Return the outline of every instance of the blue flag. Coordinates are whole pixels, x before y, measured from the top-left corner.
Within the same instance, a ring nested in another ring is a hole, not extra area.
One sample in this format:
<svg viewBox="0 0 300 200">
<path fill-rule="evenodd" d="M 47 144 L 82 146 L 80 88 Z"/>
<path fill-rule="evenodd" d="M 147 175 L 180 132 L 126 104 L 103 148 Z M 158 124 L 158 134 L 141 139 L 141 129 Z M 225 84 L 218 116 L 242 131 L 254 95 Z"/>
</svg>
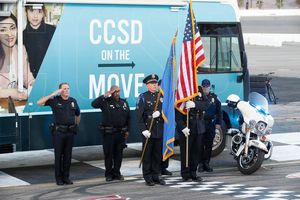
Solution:
<svg viewBox="0 0 300 200">
<path fill-rule="evenodd" d="M 164 161 L 168 158 L 174 154 L 175 129 L 175 110 L 174 106 L 175 98 L 174 79 L 174 75 L 176 67 L 175 45 L 177 34 L 177 32 L 172 41 L 172 44 L 170 52 L 165 68 L 160 87 L 160 92 L 163 96 L 162 109 L 162 116 L 164 120 L 163 139 L 163 145 L 162 149 L 163 161 Z"/>
</svg>

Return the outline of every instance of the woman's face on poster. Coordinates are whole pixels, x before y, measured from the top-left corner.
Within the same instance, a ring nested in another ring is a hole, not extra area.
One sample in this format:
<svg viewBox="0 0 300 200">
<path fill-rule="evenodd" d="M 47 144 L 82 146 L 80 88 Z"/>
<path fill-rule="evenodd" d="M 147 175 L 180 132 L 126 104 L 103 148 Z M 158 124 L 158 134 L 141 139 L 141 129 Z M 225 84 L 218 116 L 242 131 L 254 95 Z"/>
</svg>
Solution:
<svg viewBox="0 0 300 200">
<path fill-rule="evenodd" d="M 15 22 L 12 18 L 8 18 L 1 21 L 0 22 L 0 41 L 3 45 L 11 48 L 12 47 L 15 45 L 17 37 L 17 27 Z"/>
<path fill-rule="evenodd" d="M 35 29 L 37 29 L 40 25 L 45 15 L 44 16 L 44 11 L 41 9 L 32 9 L 32 8 L 27 10 L 27 18 L 31 26 Z"/>
</svg>

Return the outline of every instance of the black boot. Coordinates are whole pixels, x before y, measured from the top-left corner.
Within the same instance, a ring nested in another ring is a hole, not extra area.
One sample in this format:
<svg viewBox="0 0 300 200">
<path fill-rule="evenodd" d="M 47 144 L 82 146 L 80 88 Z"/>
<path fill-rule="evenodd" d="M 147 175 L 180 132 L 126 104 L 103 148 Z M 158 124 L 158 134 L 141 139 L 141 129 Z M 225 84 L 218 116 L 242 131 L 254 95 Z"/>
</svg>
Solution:
<svg viewBox="0 0 300 200">
<path fill-rule="evenodd" d="M 199 163 L 198 168 L 198 172 L 203 172 L 204 171 L 203 166 L 203 164 L 201 163 Z"/>
<path fill-rule="evenodd" d="M 213 172 L 213 168 L 210 166 L 208 161 L 205 161 L 203 165 L 203 170 L 209 172 Z"/>
<path fill-rule="evenodd" d="M 166 169 L 162 169 L 161 174 L 164 175 L 172 175 L 172 172 L 171 172 Z"/>
</svg>

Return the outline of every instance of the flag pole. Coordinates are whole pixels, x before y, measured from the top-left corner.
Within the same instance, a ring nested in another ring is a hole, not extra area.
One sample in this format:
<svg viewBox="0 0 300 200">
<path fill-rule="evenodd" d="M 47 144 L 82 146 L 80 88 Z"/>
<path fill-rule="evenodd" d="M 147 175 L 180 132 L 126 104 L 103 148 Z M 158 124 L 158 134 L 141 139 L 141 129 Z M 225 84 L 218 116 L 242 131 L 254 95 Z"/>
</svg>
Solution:
<svg viewBox="0 0 300 200">
<path fill-rule="evenodd" d="M 189 164 L 189 135 L 187 135 L 186 138 L 186 167 L 190 166 L 189 165 L 188 162 Z M 187 128 L 189 128 L 189 109 L 187 109 Z"/>
<path fill-rule="evenodd" d="M 146 138 L 145 145 L 144 145 L 140 161 L 139 165 L 139 169 L 140 168 L 143 162 L 144 156 L 146 149 L 147 146 L 149 141 L 149 138 Z M 160 91 L 157 96 L 156 103 L 155 105 L 154 112 L 157 111 L 158 105 L 160 101 L 159 102 L 161 94 Z M 150 124 L 149 129 L 149 131 L 150 133 L 153 126 L 154 118 L 152 118 Z"/>
<path fill-rule="evenodd" d="M 195 44 L 194 37 L 195 33 L 194 22 L 194 16 L 192 10 L 193 12 L 192 7 L 192 0 L 189 1 L 189 5 L 191 16 L 192 32 L 193 40 L 192 38 L 193 44 L 193 57 L 194 59 L 195 58 L 195 49 L 194 51 Z M 189 141 L 189 136 L 186 136 L 186 167 L 188 167 L 189 159 L 189 146 L 188 146 L 189 144 L 188 139 Z M 186 117 L 187 124 L 187 128 L 189 128 L 189 109 L 187 109 L 187 119 Z M 195 67 L 196 63 L 196 61 L 197 60 L 193 59 L 193 64 Z M 195 89 L 198 90 L 198 88 Z"/>
</svg>

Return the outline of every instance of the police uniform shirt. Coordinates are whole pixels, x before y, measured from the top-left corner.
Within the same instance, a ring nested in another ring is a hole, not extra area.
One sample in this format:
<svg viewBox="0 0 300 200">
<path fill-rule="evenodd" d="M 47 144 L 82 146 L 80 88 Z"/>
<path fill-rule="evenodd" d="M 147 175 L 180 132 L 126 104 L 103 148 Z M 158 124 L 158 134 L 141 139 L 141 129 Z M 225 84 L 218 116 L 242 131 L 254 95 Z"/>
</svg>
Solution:
<svg viewBox="0 0 300 200">
<path fill-rule="evenodd" d="M 222 118 L 221 102 L 220 101 L 216 94 L 213 93 L 209 93 L 207 96 L 208 99 L 210 103 L 210 105 L 206 113 L 205 114 L 205 119 L 207 120 L 211 120 L 216 119 L 215 124 L 221 124 Z"/>
<path fill-rule="evenodd" d="M 45 102 L 45 106 L 50 106 L 53 112 L 54 118 L 54 123 L 58 125 L 74 125 L 75 123 L 75 116 L 79 116 L 80 114 L 80 110 L 76 100 L 74 98 L 70 97 L 66 100 L 65 100 L 60 96 L 56 96 L 53 98 L 49 99 Z"/>
<path fill-rule="evenodd" d="M 139 96 L 136 109 L 137 109 L 138 125 L 140 131 L 149 130 L 152 118 L 152 115 L 154 111 L 156 103 L 158 92 L 152 93 L 149 91 L 143 93 Z M 156 138 L 160 138 L 162 137 L 163 125 L 163 121 L 161 117 L 162 116 L 159 117 L 154 119 L 151 130 L 150 129 L 151 135 L 151 137 Z M 157 110 L 161 112 L 162 106 L 162 98 L 160 98 L 159 101 L 158 105 Z"/>
<path fill-rule="evenodd" d="M 111 126 L 117 128 L 121 128 L 125 127 L 129 125 L 129 112 L 130 112 L 128 104 L 126 100 L 120 98 L 118 102 L 112 97 L 107 97 L 107 98 L 102 95 L 94 100 L 91 105 L 95 108 L 99 108 L 103 111 L 102 124 L 104 126 Z"/>
<path fill-rule="evenodd" d="M 191 134 L 197 134 L 203 132 L 203 125 L 199 123 L 202 118 L 203 120 L 203 113 L 205 113 L 208 109 L 210 105 L 207 97 L 202 95 L 202 94 L 200 91 L 198 95 L 194 98 L 195 108 L 191 108 L 189 112 L 189 127 L 191 130 Z M 183 114 L 176 110 L 175 116 L 176 118 L 176 122 L 178 131 L 180 132 L 187 126 L 186 115 Z"/>
</svg>

